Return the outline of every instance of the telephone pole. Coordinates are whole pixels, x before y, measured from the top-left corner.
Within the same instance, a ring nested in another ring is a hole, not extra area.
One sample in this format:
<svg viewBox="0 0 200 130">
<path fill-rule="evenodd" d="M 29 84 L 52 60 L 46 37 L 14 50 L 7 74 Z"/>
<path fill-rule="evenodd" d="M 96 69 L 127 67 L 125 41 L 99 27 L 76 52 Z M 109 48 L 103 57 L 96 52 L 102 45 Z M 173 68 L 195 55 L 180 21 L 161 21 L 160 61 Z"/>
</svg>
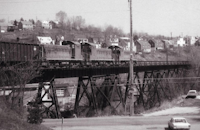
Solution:
<svg viewBox="0 0 200 130">
<path fill-rule="evenodd" d="M 129 88 L 133 88 L 133 58 L 132 60 L 133 56 L 133 39 L 132 34 L 133 36 L 132 31 L 132 0 L 129 0 L 130 4 L 130 74 L 129 72 L 130 76 L 129 83 Z M 131 98 L 130 109 L 130 115 L 133 115 L 134 113 L 134 94 L 132 90 L 131 96 L 132 94 Z"/>
<path fill-rule="evenodd" d="M 172 31 L 171 33 L 171 41 L 172 39 Z"/>
</svg>

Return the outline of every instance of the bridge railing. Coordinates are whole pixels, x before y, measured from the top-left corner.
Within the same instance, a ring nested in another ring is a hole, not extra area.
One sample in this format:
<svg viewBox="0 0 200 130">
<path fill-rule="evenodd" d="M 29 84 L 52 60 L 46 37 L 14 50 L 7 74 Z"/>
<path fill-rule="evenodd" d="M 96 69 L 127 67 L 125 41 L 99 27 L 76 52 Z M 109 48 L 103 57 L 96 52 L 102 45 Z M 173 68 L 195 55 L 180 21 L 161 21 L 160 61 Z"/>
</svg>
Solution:
<svg viewBox="0 0 200 130">
<path fill-rule="evenodd" d="M 137 61 L 136 66 L 148 66 L 163 65 L 186 65 L 190 63 L 187 61 Z"/>
</svg>

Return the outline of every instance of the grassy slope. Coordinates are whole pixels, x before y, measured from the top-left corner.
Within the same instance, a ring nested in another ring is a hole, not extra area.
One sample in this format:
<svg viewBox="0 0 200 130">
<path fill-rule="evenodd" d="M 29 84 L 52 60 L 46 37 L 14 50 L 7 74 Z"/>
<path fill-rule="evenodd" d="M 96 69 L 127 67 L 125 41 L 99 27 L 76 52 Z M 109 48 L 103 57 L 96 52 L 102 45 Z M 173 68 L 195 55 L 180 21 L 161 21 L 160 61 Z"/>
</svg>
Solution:
<svg viewBox="0 0 200 130">
<path fill-rule="evenodd" d="M 50 129 L 45 127 L 45 126 L 42 125 L 32 124 L 27 123 L 26 120 L 25 116 L 21 116 L 18 114 L 19 112 L 23 113 L 22 111 L 15 112 L 15 111 L 9 109 L 9 107 L 2 101 L 0 101 L 0 130 L 50 130 Z M 24 115 L 26 114 L 22 114 Z"/>
<path fill-rule="evenodd" d="M 160 107 L 155 107 L 151 109 L 144 112 L 142 113 L 151 113 L 157 111 L 168 109 L 174 107 L 199 107 L 200 109 L 200 99 L 191 99 L 193 98 L 186 99 L 182 96 L 181 96 L 177 98 L 172 100 L 173 101 L 164 101 L 161 105 Z"/>
</svg>

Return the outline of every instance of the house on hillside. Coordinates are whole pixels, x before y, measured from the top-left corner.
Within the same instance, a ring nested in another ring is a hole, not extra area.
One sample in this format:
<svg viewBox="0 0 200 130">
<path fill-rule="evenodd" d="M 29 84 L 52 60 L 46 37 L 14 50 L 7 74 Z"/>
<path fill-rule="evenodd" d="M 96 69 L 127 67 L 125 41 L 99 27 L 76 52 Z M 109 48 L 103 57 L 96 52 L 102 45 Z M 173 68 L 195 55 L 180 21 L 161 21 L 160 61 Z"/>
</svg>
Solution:
<svg viewBox="0 0 200 130">
<path fill-rule="evenodd" d="M 168 41 L 170 42 L 169 45 L 170 43 L 169 48 L 178 47 L 177 40 L 178 39 L 173 39 Z"/>
<path fill-rule="evenodd" d="M 167 48 L 171 50 L 174 50 L 174 46 L 175 47 L 179 46 L 177 44 L 177 40 L 175 39 L 171 39 L 173 40 L 162 40 L 164 49 L 168 49 Z"/>
<path fill-rule="evenodd" d="M 123 47 L 124 49 L 125 50 L 130 51 L 130 38 L 128 37 L 120 37 L 119 40 L 119 45 Z"/>
<path fill-rule="evenodd" d="M 177 45 L 181 47 L 186 46 L 186 44 L 185 40 L 181 37 L 177 40 Z"/>
<path fill-rule="evenodd" d="M 155 49 L 158 50 L 164 50 L 164 43 L 160 40 L 156 40 L 157 42 L 155 44 Z"/>
<path fill-rule="evenodd" d="M 52 29 L 52 23 L 51 25 L 49 21 L 42 21 L 42 27 L 45 29 Z"/>
<path fill-rule="evenodd" d="M 200 39 L 198 38 L 197 37 L 194 45 L 196 46 L 200 46 Z"/>
<path fill-rule="evenodd" d="M 155 48 L 156 42 L 156 40 L 152 39 L 151 39 L 148 41 L 151 47 L 151 48 Z"/>
<path fill-rule="evenodd" d="M 163 49 L 165 49 L 169 48 L 170 45 L 170 41 L 168 40 L 161 40 L 163 43 Z"/>
<path fill-rule="evenodd" d="M 109 39 L 109 45 L 114 45 L 118 46 L 119 44 L 119 39 L 116 35 L 114 36 L 111 35 Z"/>
<path fill-rule="evenodd" d="M 51 29 L 58 28 L 59 24 L 59 22 L 57 21 L 49 21 L 49 22 Z"/>
<path fill-rule="evenodd" d="M 154 52 L 155 52 L 156 48 L 155 45 L 156 47 L 156 42 L 158 42 L 154 39 L 151 39 L 148 41 L 151 47 L 151 51 Z"/>
<path fill-rule="evenodd" d="M 191 38 L 190 36 L 190 45 L 194 45 L 195 43 L 198 39 L 197 38 L 192 36 Z"/>
<path fill-rule="evenodd" d="M 97 37 L 99 38 L 95 37 L 89 37 L 88 40 L 89 43 L 93 43 L 96 44 L 96 48 L 101 48 L 101 43 L 102 45 L 103 40 L 100 39 L 102 38 Z"/>
<path fill-rule="evenodd" d="M 15 27 L 13 24 L 9 23 L 0 23 L 0 29 L 1 33 L 12 31 L 14 31 Z"/>
<path fill-rule="evenodd" d="M 32 22 L 28 21 L 22 21 L 18 23 L 18 29 L 27 30 L 33 30 L 33 26 Z"/>
<path fill-rule="evenodd" d="M 151 51 L 151 46 L 149 42 L 145 40 L 138 40 L 134 41 L 136 48 L 136 53 L 143 52 L 150 53 Z"/>
<path fill-rule="evenodd" d="M 51 37 L 49 37 L 37 36 L 37 41 L 38 39 L 37 43 L 40 44 L 53 44 L 53 41 Z"/>
</svg>

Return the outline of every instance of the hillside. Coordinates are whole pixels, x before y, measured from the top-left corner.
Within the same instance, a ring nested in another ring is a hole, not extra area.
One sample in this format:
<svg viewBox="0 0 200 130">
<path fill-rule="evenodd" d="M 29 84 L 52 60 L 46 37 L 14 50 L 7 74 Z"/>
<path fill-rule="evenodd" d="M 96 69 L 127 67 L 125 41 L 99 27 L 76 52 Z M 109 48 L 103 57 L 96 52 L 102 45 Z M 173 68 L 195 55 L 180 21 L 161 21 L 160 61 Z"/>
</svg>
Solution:
<svg viewBox="0 0 200 130">
<path fill-rule="evenodd" d="M 36 43 L 37 41 L 36 35 L 37 36 L 48 36 L 52 38 L 54 40 L 60 40 L 58 39 L 62 36 L 64 36 L 65 40 L 69 40 L 69 41 L 73 40 L 76 36 L 81 37 L 86 37 L 88 38 L 93 37 L 99 39 L 104 39 L 103 33 L 91 33 L 90 31 L 86 30 L 64 30 L 56 28 L 55 29 L 48 30 L 50 29 L 43 29 L 27 30 L 11 32 L 1 33 L 0 36 L 0 40 L 7 41 L 17 42 L 17 40 L 18 39 L 19 40 L 18 42 L 27 43 Z M 174 47 L 174 48 L 170 50 L 169 48 L 168 52 L 165 51 L 167 50 L 156 50 L 149 53 L 137 54 L 135 54 L 133 58 L 138 60 L 141 61 L 166 61 L 167 59 L 167 55 L 168 53 L 168 61 L 180 61 L 187 60 L 187 55 L 183 50 L 183 48 Z M 105 42 L 107 41 L 106 39 Z"/>
<path fill-rule="evenodd" d="M 168 50 L 168 57 L 166 52 L 167 51 L 161 50 L 157 50 L 154 52 L 149 53 L 137 54 L 134 55 L 134 59 L 137 59 L 139 61 L 167 61 L 167 56 L 168 58 L 168 61 L 186 61 L 187 59 L 187 53 L 184 53 L 182 50 L 182 52 L 178 54 L 176 48 L 173 50 Z"/>
<path fill-rule="evenodd" d="M 32 124 L 27 123 L 26 120 L 24 112 L 25 111 L 17 110 L 16 106 L 14 110 L 8 109 L 10 108 L 9 104 L 4 103 L 1 99 L 0 101 L 0 118 L 1 116 L 0 120 L 1 124 L 0 122 L 0 130 L 50 130 L 50 129 L 45 127 L 45 126 L 42 125 Z"/>
</svg>

